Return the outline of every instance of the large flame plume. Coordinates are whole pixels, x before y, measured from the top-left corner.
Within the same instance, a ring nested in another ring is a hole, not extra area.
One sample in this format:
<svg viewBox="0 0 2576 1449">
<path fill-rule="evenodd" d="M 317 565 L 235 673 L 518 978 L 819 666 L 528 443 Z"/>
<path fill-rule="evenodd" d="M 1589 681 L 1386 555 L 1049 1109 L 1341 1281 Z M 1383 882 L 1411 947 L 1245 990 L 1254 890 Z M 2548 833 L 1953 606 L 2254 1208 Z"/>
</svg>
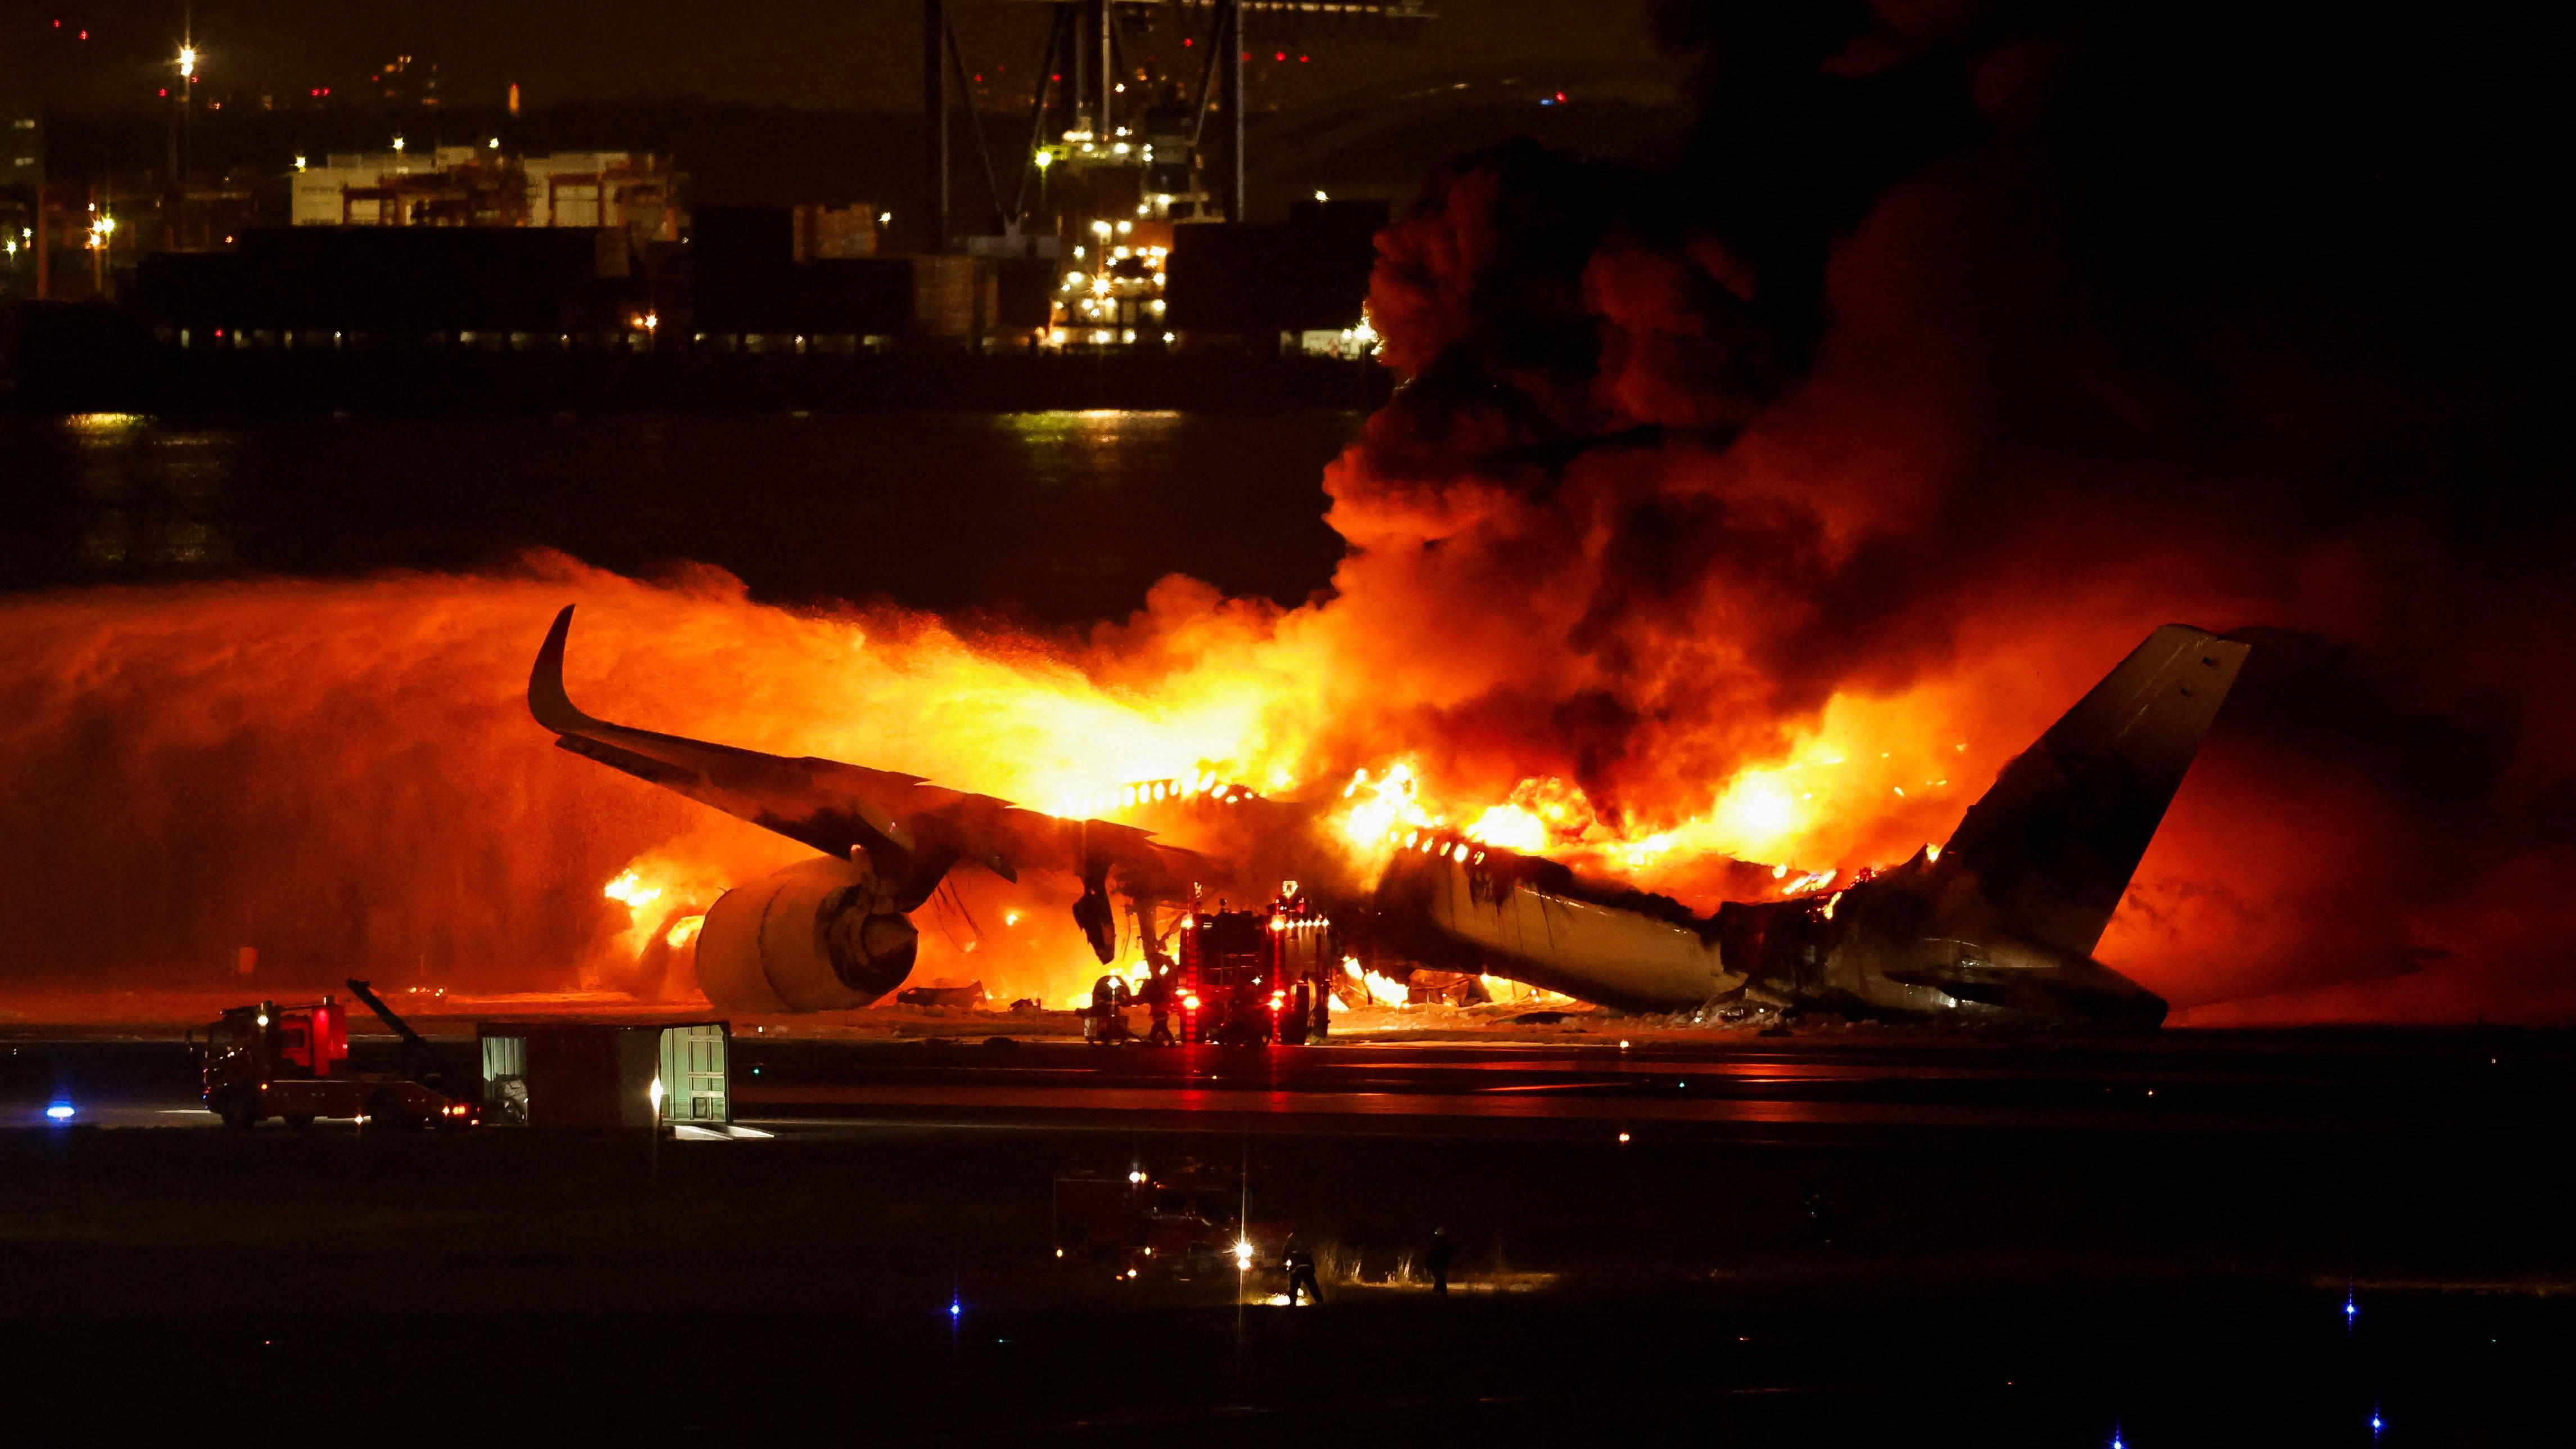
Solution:
<svg viewBox="0 0 2576 1449">
<path fill-rule="evenodd" d="M 2565 1015 L 2576 772 L 2565 501 L 2499 506 L 2562 454 L 2507 351 L 2459 347 L 2455 329 L 2528 312 L 2515 280 L 2548 271 L 2474 189 L 2537 83 L 2470 90 L 2420 69 L 2421 36 L 2318 10 L 2254 20 L 2205 6 L 2123 6 L 2124 26 L 2050 9 L 1783 4 L 1662 6 L 1666 34 L 1703 56 L 1705 114 L 1678 173 L 1652 177 L 1511 146 L 1446 167 L 1381 243 L 1370 313 L 1407 385 L 1325 480 L 1347 554 L 1321 601 L 1291 610 L 1167 578 L 1133 616 L 1073 637 L 975 628 L 891 609 L 777 610 L 715 573 L 646 584 L 543 556 L 506 575 L 98 591 L 0 602 L 0 759 L 6 766 L 3 968 L 15 978 L 209 973 L 243 944 L 318 979 L 357 969 L 490 985 L 684 978 L 689 923 L 723 887 L 796 858 L 799 848 L 544 747 L 519 700 L 528 656 L 556 606 L 585 605 L 572 691 L 600 715 L 746 746 L 895 767 L 1037 806 L 1116 815 L 1152 780 L 1228 808 L 1238 793 L 1315 801 L 1356 874 L 1411 832 L 1543 852 L 1708 906 L 1725 897 L 1823 890 L 1941 840 L 1999 767 L 2154 625 L 2174 619 L 2253 632 L 2253 658 L 2100 951 L 2198 1021 Z M 1008 887 L 970 870 L 925 910 L 921 977 L 981 978 L 994 996 L 1070 997 L 1092 973 L 1055 881 Z"/>
</svg>

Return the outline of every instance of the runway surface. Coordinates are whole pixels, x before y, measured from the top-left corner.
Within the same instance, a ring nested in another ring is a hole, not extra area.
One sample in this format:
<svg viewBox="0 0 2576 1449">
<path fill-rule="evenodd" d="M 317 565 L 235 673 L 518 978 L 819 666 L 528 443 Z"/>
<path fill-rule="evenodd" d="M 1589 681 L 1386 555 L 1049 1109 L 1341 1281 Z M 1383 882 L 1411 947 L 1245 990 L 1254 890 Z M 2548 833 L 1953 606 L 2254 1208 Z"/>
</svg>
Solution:
<svg viewBox="0 0 2576 1449">
<path fill-rule="evenodd" d="M 1874 1133 L 2340 1134 L 2554 1131 L 2576 1111 L 2576 1043 L 2530 1033 L 2293 1035 L 2216 1033 L 2061 1039 L 1872 1033 L 1769 1038 L 1742 1031 L 1693 1040 L 1496 1042 L 1490 1032 L 1443 1041 L 1346 1039 L 1304 1048 L 1094 1047 L 1061 1038 L 962 1034 L 891 1040 L 824 1037 L 785 1026 L 737 1028 L 733 1065 L 736 1115 L 795 1128 L 900 1120 L 1326 1133 L 1451 1133 L 1577 1137 L 1624 1129 L 1681 1138 L 1864 1141 Z M 153 1041 L 45 1041 L 40 1035 L 6 1045 L 18 1067 L 0 1074 L 0 1123 L 37 1124 L 56 1099 L 75 1100 L 81 1120 L 117 1126 L 205 1125 L 183 1046 Z M 361 1059 L 391 1044 L 359 1034 Z"/>
<path fill-rule="evenodd" d="M 2048 1040 L 1883 1034 L 1775 1039 L 1744 1032 L 1703 1040 L 1497 1045 L 1488 1040 L 1357 1042 L 1251 1051 L 948 1038 L 899 1043 L 814 1042 L 759 1034 L 737 1040 L 739 1110 L 750 1116 L 809 1122 L 888 1116 L 1046 1121 L 1067 1113 L 1091 1123 L 1135 1115 L 1198 1128 L 1587 1135 L 1615 1123 L 1686 1136 L 1840 1137 L 1882 1130 L 2126 1133 L 2227 1132 L 2370 1133 L 2443 1127 L 2508 1130 L 2561 1118 L 2576 1101 L 2576 1056 L 2552 1037 L 2200 1037 Z"/>
<path fill-rule="evenodd" d="M 2529 1033 L 2003 1038 L 1835 1030 L 1796 1037 L 1563 1034 L 1544 1040 L 1366 1041 L 1256 1052 L 1106 1048 L 959 1027 L 941 1039 L 855 1039 L 781 1021 L 736 1030 L 736 1115 L 773 1138 L 649 1146 L 640 1133 L 385 1134 L 327 1121 L 307 1131 L 119 1130 L 206 1124 L 177 1041 L 54 1038 L 22 1027 L 0 1049 L 0 1279 L 51 1319 L 19 1364 L 49 1433 L 91 1438 L 99 1415 L 143 1421 L 156 1391 L 270 1412 L 382 1413 L 449 1430 L 717 1431 L 814 1440 L 1506 1443 L 1608 1436 L 2070 1444 L 2367 1443 L 2375 1411 L 2417 1443 L 2546 1443 L 2557 1368 L 2576 1348 L 2576 1160 L 2568 1153 L 2576 1042 Z M 1328 1262 L 1324 1310 L 1274 1308 L 1275 1265 L 1227 1281 L 1126 1281 L 1050 1254 L 1052 1183 L 1064 1172 L 1168 1171 L 1192 1161 L 1246 1168 L 1258 1213 L 1295 1223 Z M 1418 1265 L 1432 1226 L 1459 1244 L 1458 1296 L 1432 1300 Z M 37 1125 L 55 1100 L 76 1106 L 70 1126 Z M 361 1037 L 362 1065 L 392 1043 Z"/>
</svg>

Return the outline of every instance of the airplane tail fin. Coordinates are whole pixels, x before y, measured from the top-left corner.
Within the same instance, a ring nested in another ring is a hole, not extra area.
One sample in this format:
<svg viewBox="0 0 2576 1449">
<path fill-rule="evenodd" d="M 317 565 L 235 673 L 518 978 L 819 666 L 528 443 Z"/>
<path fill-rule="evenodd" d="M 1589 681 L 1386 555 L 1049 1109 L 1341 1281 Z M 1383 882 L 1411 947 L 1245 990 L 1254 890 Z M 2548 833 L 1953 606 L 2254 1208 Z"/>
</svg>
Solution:
<svg viewBox="0 0 2576 1449">
<path fill-rule="evenodd" d="M 2155 631 L 2030 747 L 2006 766 L 1988 792 L 1970 808 L 1940 857 L 1942 866 L 1972 872 L 2005 925 L 2028 939 L 2084 956 L 2091 955 L 2250 649 L 2187 625 L 2167 625 Z"/>
</svg>

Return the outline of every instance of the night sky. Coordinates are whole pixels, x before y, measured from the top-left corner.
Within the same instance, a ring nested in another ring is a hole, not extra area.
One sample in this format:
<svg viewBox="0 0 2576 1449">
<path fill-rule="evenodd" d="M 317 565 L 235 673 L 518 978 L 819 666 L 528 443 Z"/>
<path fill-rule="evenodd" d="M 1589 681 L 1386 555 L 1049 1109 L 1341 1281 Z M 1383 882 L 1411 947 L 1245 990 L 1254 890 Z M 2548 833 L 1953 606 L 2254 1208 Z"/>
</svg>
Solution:
<svg viewBox="0 0 2576 1449">
<path fill-rule="evenodd" d="M 209 97 L 307 96 L 315 86 L 354 96 L 385 59 L 406 51 L 438 57 L 441 98 L 455 106 L 496 106 L 516 81 L 527 105 L 675 94 L 816 108 L 907 109 L 920 104 L 919 5 L 913 0 L 772 0 L 734 5 L 635 0 L 615 5 L 454 0 L 356 6 L 322 0 L 198 0 L 193 17 Z M 1418 76 L 1549 66 L 1658 65 L 1641 0 L 1574 6 L 1543 0 L 1452 0 L 1414 42 L 1315 33 L 1288 43 L 1293 56 L 1274 76 L 1256 76 L 1262 101 L 1291 107 L 1340 92 Z M 96 109 L 153 102 L 184 25 L 179 1 L 46 5 L 7 0 L 0 76 L 11 91 L 28 85 L 31 65 L 47 65 L 46 87 L 59 105 Z M 1034 66 L 1042 39 L 1045 8 L 1023 0 L 959 0 L 952 12 L 972 66 Z M 68 35 L 87 27 L 93 39 L 44 55 L 57 17 Z"/>
</svg>

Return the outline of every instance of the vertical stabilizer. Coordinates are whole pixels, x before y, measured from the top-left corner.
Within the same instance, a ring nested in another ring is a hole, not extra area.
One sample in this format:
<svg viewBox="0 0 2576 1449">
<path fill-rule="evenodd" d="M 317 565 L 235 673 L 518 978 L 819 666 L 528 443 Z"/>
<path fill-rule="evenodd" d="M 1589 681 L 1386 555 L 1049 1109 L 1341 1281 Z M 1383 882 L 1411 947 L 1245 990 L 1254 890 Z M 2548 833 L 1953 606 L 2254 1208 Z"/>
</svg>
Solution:
<svg viewBox="0 0 2576 1449">
<path fill-rule="evenodd" d="M 2149 637 L 2027 750 L 2007 765 L 1987 794 L 1971 807 L 1943 852 L 1942 865 L 1973 873 L 2003 926 L 2030 940 L 2090 956 L 2249 651 L 2247 646 L 2183 625 L 2167 625 Z"/>
</svg>

